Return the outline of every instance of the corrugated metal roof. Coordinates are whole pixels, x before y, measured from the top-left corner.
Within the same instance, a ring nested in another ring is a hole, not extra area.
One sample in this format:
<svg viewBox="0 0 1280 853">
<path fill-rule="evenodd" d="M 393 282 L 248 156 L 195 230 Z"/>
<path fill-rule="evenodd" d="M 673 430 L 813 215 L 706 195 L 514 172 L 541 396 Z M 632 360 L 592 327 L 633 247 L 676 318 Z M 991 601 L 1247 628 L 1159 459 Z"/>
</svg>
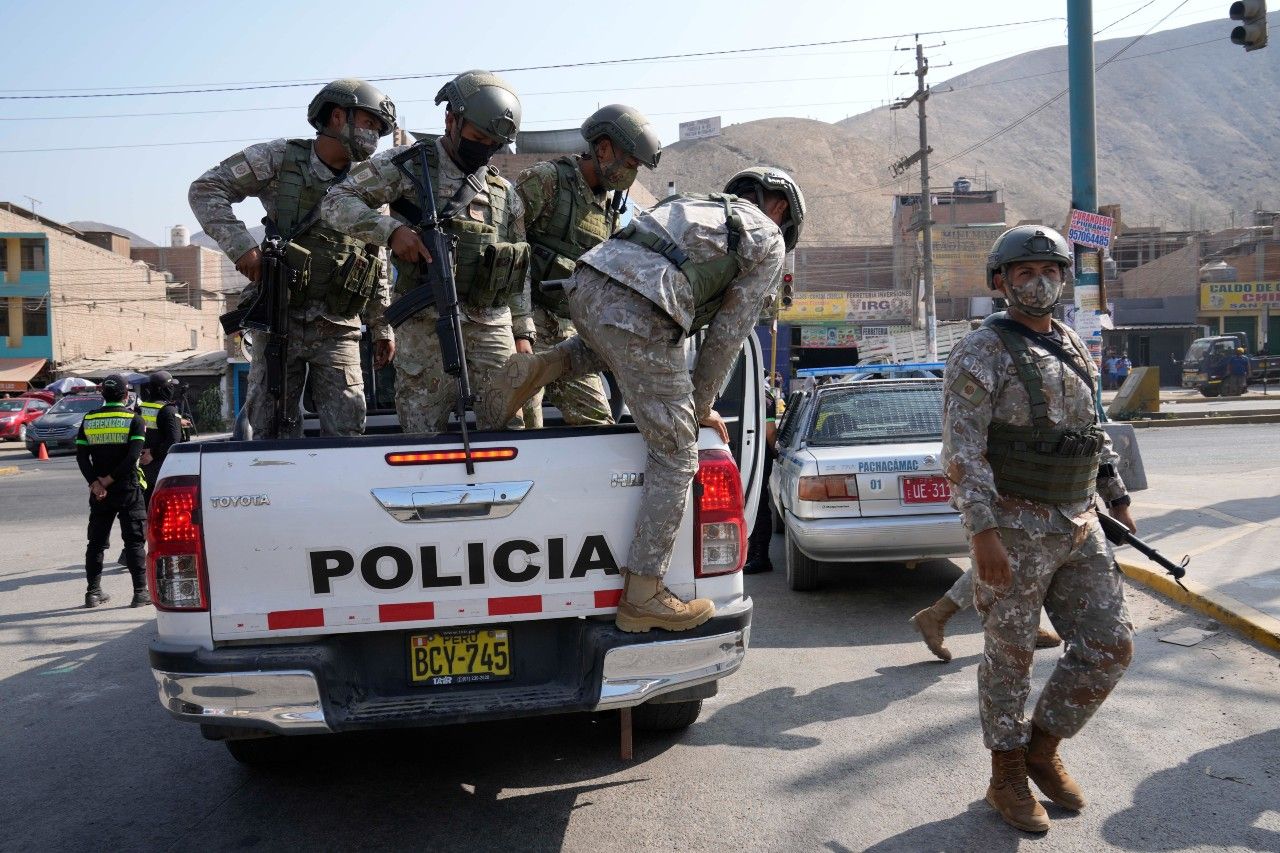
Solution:
<svg viewBox="0 0 1280 853">
<path fill-rule="evenodd" d="M 108 353 L 74 359 L 57 366 L 56 373 L 58 377 L 77 376 L 88 378 L 103 378 L 112 372 L 133 371 L 144 373 L 165 370 L 175 375 L 216 375 L 225 372 L 228 361 L 227 353 L 223 350 L 201 352 L 185 351 L 125 351 Z"/>
</svg>

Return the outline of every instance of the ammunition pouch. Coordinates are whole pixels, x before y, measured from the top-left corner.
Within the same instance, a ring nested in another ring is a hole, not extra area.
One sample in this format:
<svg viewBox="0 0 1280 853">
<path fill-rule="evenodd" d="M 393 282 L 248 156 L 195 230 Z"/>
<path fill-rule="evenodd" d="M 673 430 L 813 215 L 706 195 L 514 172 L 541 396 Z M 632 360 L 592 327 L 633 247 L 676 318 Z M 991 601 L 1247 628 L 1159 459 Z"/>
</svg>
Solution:
<svg viewBox="0 0 1280 853">
<path fill-rule="evenodd" d="M 491 225 L 464 219 L 454 219 L 447 222 L 447 230 L 455 238 L 455 281 L 460 300 L 471 307 L 485 309 L 506 305 L 511 295 L 522 287 L 529 264 L 529 247 L 527 243 L 511 243 L 499 241 L 496 229 Z"/>
<path fill-rule="evenodd" d="M 328 312 L 341 317 L 355 317 L 362 313 L 376 290 L 381 273 L 381 261 L 367 247 L 322 228 L 314 227 L 300 238 L 285 245 L 285 263 L 293 273 L 290 288 L 290 309 L 299 309 L 312 302 L 324 302 Z"/>
<path fill-rule="evenodd" d="M 1094 496 L 1105 435 L 1102 429 L 1096 425 L 1080 429 L 1049 429 L 992 423 L 988 431 L 986 456 L 994 475 L 997 491 L 1002 495 L 1015 495 L 1050 504 L 1076 503 Z"/>
</svg>

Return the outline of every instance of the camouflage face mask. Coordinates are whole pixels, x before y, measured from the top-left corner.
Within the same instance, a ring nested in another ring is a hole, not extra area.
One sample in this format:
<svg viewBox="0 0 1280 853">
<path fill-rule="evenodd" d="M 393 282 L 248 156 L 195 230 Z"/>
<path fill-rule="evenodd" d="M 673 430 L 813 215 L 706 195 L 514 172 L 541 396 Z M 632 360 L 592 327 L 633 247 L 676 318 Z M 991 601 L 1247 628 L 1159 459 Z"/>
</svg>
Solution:
<svg viewBox="0 0 1280 853">
<path fill-rule="evenodd" d="M 1040 275 L 1019 284 L 1014 284 L 1011 280 L 1006 282 L 1006 289 L 1011 305 L 1021 311 L 1032 316 L 1045 316 L 1051 313 L 1060 298 L 1065 282 L 1060 279 L 1056 281 L 1047 275 Z"/>
</svg>

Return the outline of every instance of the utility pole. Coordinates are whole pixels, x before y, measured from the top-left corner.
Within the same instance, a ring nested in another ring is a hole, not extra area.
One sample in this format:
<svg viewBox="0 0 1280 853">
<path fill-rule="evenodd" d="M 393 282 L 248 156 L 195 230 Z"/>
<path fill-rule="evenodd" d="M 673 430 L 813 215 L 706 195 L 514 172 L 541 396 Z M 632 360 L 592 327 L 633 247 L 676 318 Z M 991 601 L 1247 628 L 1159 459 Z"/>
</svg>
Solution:
<svg viewBox="0 0 1280 853">
<path fill-rule="evenodd" d="M 890 166 L 895 175 L 902 173 L 918 160 L 921 168 L 921 194 L 917 225 L 922 230 L 922 271 L 924 283 L 925 321 L 927 360 L 937 361 L 936 301 L 934 287 L 932 239 L 931 200 L 929 181 L 928 156 L 932 149 L 928 146 L 927 137 L 926 104 L 930 91 L 924 80 L 930 67 L 917 35 L 915 45 L 916 69 L 913 73 L 918 79 L 916 91 L 908 98 L 900 99 L 890 107 L 894 110 L 906 108 L 913 102 L 918 105 L 919 137 L 920 149 Z"/>
</svg>

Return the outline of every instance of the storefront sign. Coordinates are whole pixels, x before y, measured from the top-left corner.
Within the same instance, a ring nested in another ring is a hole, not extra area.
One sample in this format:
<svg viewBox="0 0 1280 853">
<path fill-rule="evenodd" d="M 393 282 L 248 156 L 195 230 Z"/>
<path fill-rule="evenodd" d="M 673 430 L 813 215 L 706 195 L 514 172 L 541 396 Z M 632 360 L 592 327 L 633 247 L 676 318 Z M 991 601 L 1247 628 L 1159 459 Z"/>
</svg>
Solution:
<svg viewBox="0 0 1280 853">
<path fill-rule="evenodd" d="M 808 348 L 844 348 L 857 346 L 856 330 L 848 326 L 806 326 L 801 328 L 801 346 Z"/>
<path fill-rule="evenodd" d="M 1076 210 L 1072 210 L 1067 235 L 1068 240 L 1076 245 L 1099 249 L 1106 249 L 1110 244 L 1114 227 L 1114 219 L 1099 214 Z"/>
<path fill-rule="evenodd" d="M 1244 311 L 1259 311 L 1265 306 L 1275 309 L 1280 309 L 1280 282 L 1217 282 L 1219 283 L 1201 283 L 1200 310 L 1229 312 Z"/>
<path fill-rule="evenodd" d="M 934 263 L 934 284 L 936 296 L 953 298 L 983 296 L 989 293 L 986 280 L 986 261 L 992 246 L 997 237 L 1006 230 L 1004 224 L 960 225 L 949 226 L 935 225 L 932 230 L 932 244 Z"/>
</svg>

